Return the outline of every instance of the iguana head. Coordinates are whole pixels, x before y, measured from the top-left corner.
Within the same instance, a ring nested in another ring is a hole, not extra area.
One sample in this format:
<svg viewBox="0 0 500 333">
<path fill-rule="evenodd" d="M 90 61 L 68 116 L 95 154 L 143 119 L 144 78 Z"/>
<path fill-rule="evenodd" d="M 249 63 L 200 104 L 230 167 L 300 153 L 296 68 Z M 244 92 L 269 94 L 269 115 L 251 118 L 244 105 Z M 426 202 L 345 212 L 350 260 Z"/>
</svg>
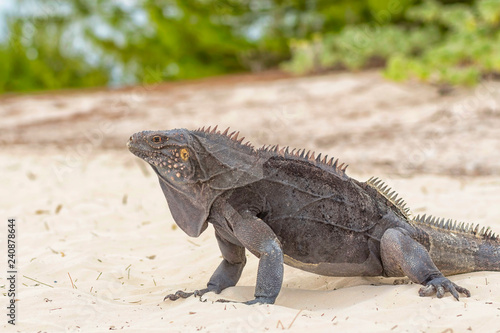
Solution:
<svg viewBox="0 0 500 333">
<path fill-rule="evenodd" d="M 207 220 L 212 202 L 224 191 L 245 185 L 262 178 L 262 166 L 256 157 L 252 148 L 241 143 L 225 133 L 205 131 L 189 131 L 185 129 L 176 129 L 167 131 L 145 131 L 136 133 L 131 136 L 128 145 L 130 151 L 150 164 L 157 175 L 175 221 L 189 236 L 198 237 L 207 227 Z"/>
<path fill-rule="evenodd" d="M 158 175 L 165 181 L 173 185 L 179 185 L 185 183 L 190 183 L 194 181 L 195 165 L 192 155 L 194 155 L 190 146 L 190 135 L 188 131 L 184 130 L 173 130 L 171 131 L 145 131 L 133 134 L 130 138 L 127 145 L 130 151 L 150 164 Z"/>
</svg>

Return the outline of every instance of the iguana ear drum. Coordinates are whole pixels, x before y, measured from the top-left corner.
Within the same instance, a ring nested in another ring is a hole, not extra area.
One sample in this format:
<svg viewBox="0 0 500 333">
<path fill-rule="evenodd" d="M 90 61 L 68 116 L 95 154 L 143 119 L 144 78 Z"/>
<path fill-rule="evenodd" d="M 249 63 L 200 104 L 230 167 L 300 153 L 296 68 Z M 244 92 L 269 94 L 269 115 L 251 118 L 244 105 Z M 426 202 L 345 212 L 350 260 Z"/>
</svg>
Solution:
<svg viewBox="0 0 500 333">
<path fill-rule="evenodd" d="M 189 157 L 189 150 L 186 148 L 182 148 L 181 150 L 180 148 L 179 155 L 180 153 L 180 158 L 184 161 L 186 161 Z"/>
</svg>

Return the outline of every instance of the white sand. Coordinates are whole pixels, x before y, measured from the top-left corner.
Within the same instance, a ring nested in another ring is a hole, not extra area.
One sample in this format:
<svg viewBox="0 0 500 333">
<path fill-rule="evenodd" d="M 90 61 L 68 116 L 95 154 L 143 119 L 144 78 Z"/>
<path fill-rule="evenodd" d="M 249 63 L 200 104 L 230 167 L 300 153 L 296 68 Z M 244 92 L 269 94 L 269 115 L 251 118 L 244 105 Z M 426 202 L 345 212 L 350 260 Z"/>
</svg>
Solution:
<svg viewBox="0 0 500 333">
<path fill-rule="evenodd" d="M 455 95 L 440 98 L 431 86 L 389 84 L 372 72 L 236 84 L 194 84 L 165 89 L 158 87 L 143 94 L 140 103 L 129 102 L 130 110 L 113 118 L 111 105 L 119 98 L 130 98 L 129 92 L 88 92 L 12 97 L 0 100 L 2 150 L 0 154 L 1 216 L 18 218 L 18 254 L 19 268 L 17 325 L 14 329 L 3 320 L 2 329 L 24 332 L 102 332 L 112 330 L 175 332 L 196 332 L 312 331 L 397 332 L 500 332 L 500 272 L 481 272 L 452 276 L 451 280 L 469 289 L 473 296 L 456 302 L 448 293 L 444 299 L 418 297 L 419 286 L 413 284 L 393 285 L 394 279 L 322 277 L 287 267 L 282 291 L 275 305 L 247 306 L 240 304 L 212 303 L 219 297 L 240 301 L 252 299 L 258 262 L 251 254 L 240 282 L 220 295 L 206 294 L 204 303 L 195 298 L 163 303 L 163 296 L 179 289 L 188 290 L 203 288 L 221 259 L 211 227 L 197 240 L 187 237 L 174 223 L 155 177 L 144 164 L 126 150 L 124 142 L 134 130 L 187 126 L 191 128 L 206 124 L 230 125 L 256 144 L 271 143 L 289 144 L 334 154 L 351 164 L 349 175 L 363 180 L 374 174 L 382 176 L 404 197 L 415 213 L 429 212 L 437 215 L 488 225 L 500 233 L 500 166 L 499 93 L 496 84 L 489 86 L 492 93 L 479 98 L 466 118 L 453 118 L 452 107 L 474 99 L 476 91 L 457 91 Z M 96 131 L 99 121 L 111 121 L 113 127 Z M 0 285 L 6 285 L 5 274 L 0 274 Z M 0 248 L 5 249 L 5 237 L 1 237 Z M 80 111 L 80 116 L 67 116 Z"/>
</svg>

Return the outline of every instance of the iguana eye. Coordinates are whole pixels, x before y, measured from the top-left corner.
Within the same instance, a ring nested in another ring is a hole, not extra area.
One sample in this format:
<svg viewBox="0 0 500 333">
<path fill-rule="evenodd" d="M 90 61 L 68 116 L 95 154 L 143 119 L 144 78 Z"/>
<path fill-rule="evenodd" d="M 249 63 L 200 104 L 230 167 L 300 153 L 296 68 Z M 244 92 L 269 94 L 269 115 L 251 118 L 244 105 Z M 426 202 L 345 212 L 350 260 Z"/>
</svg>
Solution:
<svg viewBox="0 0 500 333">
<path fill-rule="evenodd" d="M 162 141 L 162 140 L 161 136 L 157 136 L 159 135 L 155 136 L 152 138 L 153 143 L 154 142 L 157 143 L 161 143 Z"/>
<path fill-rule="evenodd" d="M 189 153 L 188 149 L 184 148 L 182 148 L 179 153 L 182 160 L 185 161 L 189 158 Z"/>
</svg>

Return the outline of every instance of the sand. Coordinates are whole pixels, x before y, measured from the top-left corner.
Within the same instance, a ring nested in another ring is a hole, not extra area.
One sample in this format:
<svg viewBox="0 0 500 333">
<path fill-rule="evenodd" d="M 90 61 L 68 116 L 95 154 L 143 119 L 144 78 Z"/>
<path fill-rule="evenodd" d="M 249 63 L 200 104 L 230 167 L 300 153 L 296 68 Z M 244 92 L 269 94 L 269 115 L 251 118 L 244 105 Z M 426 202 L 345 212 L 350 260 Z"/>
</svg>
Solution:
<svg viewBox="0 0 500 333">
<path fill-rule="evenodd" d="M 237 129 L 257 146 L 267 143 L 307 148 L 335 156 L 350 164 L 348 174 L 362 181 L 375 174 L 384 179 L 404 197 L 415 214 L 428 213 L 489 226 L 500 233 L 500 83 L 488 82 L 473 89 L 455 89 L 443 96 L 436 87 L 414 83 L 399 84 L 387 81 L 374 71 L 355 74 L 332 74 L 313 77 L 291 78 L 275 73 L 252 76 L 237 76 L 177 84 L 131 87 L 119 90 L 89 90 L 0 97 L 0 152 L 1 212 L 4 219 L 17 217 L 18 285 L 17 324 L 14 328 L 3 320 L 2 330 L 25 332 L 101 332 L 113 330 L 175 332 L 331 331 L 378 332 L 500 332 L 500 272 L 479 272 L 451 276 L 452 281 L 469 289 L 473 297 L 454 300 L 448 293 L 444 299 L 418 297 L 419 286 L 404 280 L 381 278 L 340 278 L 319 276 L 286 267 L 283 288 L 275 304 L 248 306 L 236 303 L 214 303 L 220 297 L 236 301 L 250 300 L 253 295 L 258 261 L 251 254 L 239 284 L 218 295 L 207 293 L 202 302 L 197 298 L 164 302 L 162 297 L 179 289 L 188 291 L 203 288 L 221 259 L 211 227 L 198 238 L 188 238 L 174 223 L 155 177 L 145 164 L 126 150 L 125 143 L 132 133 L 143 129 L 196 128 L 207 124 Z M 6 272 L 0 275 L 1 293 L 6 294 Z M 3 235 L 0 246 L 6 258 L 6 239 Z"/>
</svg>

